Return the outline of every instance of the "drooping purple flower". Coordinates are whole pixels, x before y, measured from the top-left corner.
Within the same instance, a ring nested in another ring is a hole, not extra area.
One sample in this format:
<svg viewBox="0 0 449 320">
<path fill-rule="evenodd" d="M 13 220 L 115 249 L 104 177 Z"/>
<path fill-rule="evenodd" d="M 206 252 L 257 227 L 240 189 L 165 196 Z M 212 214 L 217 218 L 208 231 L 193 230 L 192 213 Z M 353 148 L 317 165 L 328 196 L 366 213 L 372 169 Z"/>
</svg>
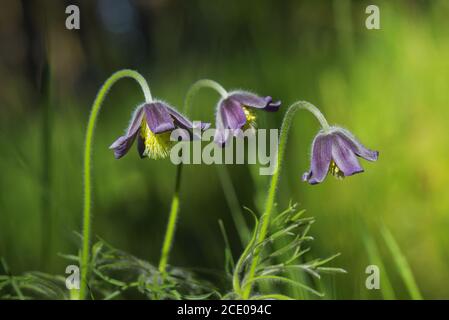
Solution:
<svg viewBox="0 0 449 320">
<path fill-rule="evenodd" d="M 311 167 L 309 171 L 303 174 L 302 180 L 314 184 L 318 184 L 324 180 L 328 172 L 340 179 L 364 171 L 360 165 L 357 156 L 370 161 L 376 161 L 380 152 L 371 150 L 362 145 L 349 131 L 339 127 L 332 127 L 324 131 L 325 130 L 321 130 L 314 139 L 312 144 Z"/>
<path fill-rule="evenodd" d="M 190 133 L 193 128 L 193 123 L 166 103 L 161 101 L 155 101 L 143 104 L 136 109 L 133 115 L 129 126 L 124 135 L 119 137 L 110 147 L 114 152 L 115 159 L 119 159 L 128 153 L 137 136 L 137 147 L 139 155 L 143 158 L 148 157 L 154 159 L 164 158 L 168 156 L 173 143 L 170 139 L 171 132 L 179 128 L 188 130 Z M 200 123 L 201 130 L 207 129 L 210 125 L 206 123 Z M 193 138 L 189 133 L 188 137 L 182 137 L 184 140 Z"/>
<path fill-rule="evenodd" d="M 254 127 L 256 116 L 249 108 L 253 108 L 271 112 L 277 111 L 281 105 L 281 101 L 273 101 L 270 96 L 264 97 L 260 97 L 252 93 L 243 91 L 236 91 L 229 93 L 227 97 L 220 100 L 218 106 L 216 117 L 216 127 L 215 142 L 223 146 L 224 146 L 230 137 L 238 134 L 242 129 L 246 129 Z"/>
</svg>

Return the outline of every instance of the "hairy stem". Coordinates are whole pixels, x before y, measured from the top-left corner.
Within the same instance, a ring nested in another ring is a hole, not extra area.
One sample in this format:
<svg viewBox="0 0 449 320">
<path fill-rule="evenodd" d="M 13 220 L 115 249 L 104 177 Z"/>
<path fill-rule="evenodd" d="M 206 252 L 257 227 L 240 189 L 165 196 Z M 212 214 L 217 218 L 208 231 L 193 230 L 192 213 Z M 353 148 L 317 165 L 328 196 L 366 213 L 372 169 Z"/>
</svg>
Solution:
<svg viewBox="0 0 449 320">
<path fill-rule="evenodd" d="M 218 92 L 221 96 L 223 98 L 227 97 L 228 94 L 226 90 L 218 83 L 212 80 L 208 79 L 201 79 L 203 80 L 199 80 L 192 85 L 189 90 L 186 96 L 184 108 L 183 112 L 187 115 L 189 113 L 191 104 L 193 98 L 196 94 L 199 89 L 207 87 L 213 89 Z"/>
<path fill-rule="evenodd" d="M 177 166 L 177 170 L 175 187 L 175 191 L 172 199 L 171 208 L 169 216 L 169 219 L 161 252 L 161 256 L 159 264 L 159 271 L 162 275 L 165 273 L 168 260 L 173 240 L 179 208 L 179 193 L 181 181 L 182 171 L 182 163 Z"/>
<path fill-rule="evenodd" d="M 265 205 L 265 211 L 261 218 L 261 226 L 259 235 L 256 243 L 260 243 L 265 240 L 270 223 L 270 220 L 272 213 L 281 170 L 285 154 L 285 150 L 292 121 L 296 111 L 303 109 L 307 110 L 313 114 L 317 118 L 324 130 L 328 129 L 329 125 L 319 109 L 310 103 L 305 101 L 297 101 L 290 106 L 285 115 L 281 126 L 277 159 L 275 171 L 272 177 Z M 250 295 L 256 270 L 260 259 L 260 248 L 255 251 L 250 267 L 249 273 L 243 292 L 243 299 L 248 299 Z"/>
<path fill-rule="evenodd" d="M 177 218 L 179 209 L 179 194 L 180 184 L 182 173 L 182 164 L 179 164 L 177 168 L 176 184 L 175 191 L 172 201 L 170 214 L 169 215 L 169 219 L 162 248 L 161 258 L 159 264 L 159 273 L 165 273 L 169 255 L 175 231 Z M 205 87 L 209 87 L 214 89 L 218 91 L 222 96 L 226 96 L 227 94 L 226 90 L 222 86 L 216 82 L 208 79 L 198 81 L 192 85 L 187 94 L 185 101 L 183 113 L 187 114 L 189 108 L 193 97 L 200 88 Z"/>
<path fill-rule="evenodd" d="M 137 81 L 141 88 L 144 94 L 146 102 L 151 102 L 152 98 L 150 90 L 146 81 L 138 72 L 126 69 L 117 72 L 108 78 L 101 88 L 96 97 L 92 107 L 87 127 L 84 154 L 84 198 L 83 221 L 83 240 L 81 256 L 81 274 L 80 295 L 80 299 L 86 298 L 88 269 L 89 269 L 90 251 L 91 217 L 91 197 L 92 193 L 91 184 L 91 163 L 92 147 L 95 125 L 99 112 L 107 94 L 111 87 L 119 80 L 123 78 L 131 78 Z"/>
<path fill-rule="evenodd" d="M 250 231 L 246 223 L 239 205 L 237 196 L 229 173 L 226 167 L 220 165 L 217 169 L 219 177 L 226 199 L 231 210 L 232 217 L 238 233 L 242 246 L 245 246 L 251 235 Z M 184 108 L 183 112 L 187 115 L 190 110 L 193 98 L 201 88 L 211 88 L 220 94 L 222 98 L 227 97 L 228 93 L 220 84 L 215 81 L 208 79 L 201 79 L 194 83 L 190 88 L 186 96 Z"/>
</svg>

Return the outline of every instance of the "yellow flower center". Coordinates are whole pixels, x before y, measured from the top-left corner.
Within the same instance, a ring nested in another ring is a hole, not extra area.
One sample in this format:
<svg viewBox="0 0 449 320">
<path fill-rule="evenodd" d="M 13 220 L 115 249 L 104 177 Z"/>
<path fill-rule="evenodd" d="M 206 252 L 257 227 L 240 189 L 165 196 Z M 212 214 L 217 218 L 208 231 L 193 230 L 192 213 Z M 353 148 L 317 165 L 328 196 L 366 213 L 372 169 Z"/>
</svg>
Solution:
<svg viewBox="0 0 449 320">
<path fill-rule="evenodd" d="M 345 177 L 343 172 L 342 172 L 334 161 L 335 160 L 331 160 L 331 162 L 329 168 L 329 173 L 331 173 L 335 178 L 339 179 L 343 179 Z"/>
<path fill-rule="evenodd" d="M 140 134 L 144 141 L 145 148 L 144 155 L 152 159 L 162 159 L 168 156 L 173 145 L 173 143 L 170 139 L 171 131 L 166 132 L 158 134 L 154 134 L 150 129 L 147 124 L 145 119 L 143 119 L 141 127 Z"/>
<path fill-rule="evenodd" d="M 245 130 L 249 128 L 257 126 L 256 125 L 256 118 L 257 118 L 255 114 L 246 107 L 244 105 L 243 108 L 246 117 L 246 121 L 247 121 L 243 128 Z"/>
</svg>

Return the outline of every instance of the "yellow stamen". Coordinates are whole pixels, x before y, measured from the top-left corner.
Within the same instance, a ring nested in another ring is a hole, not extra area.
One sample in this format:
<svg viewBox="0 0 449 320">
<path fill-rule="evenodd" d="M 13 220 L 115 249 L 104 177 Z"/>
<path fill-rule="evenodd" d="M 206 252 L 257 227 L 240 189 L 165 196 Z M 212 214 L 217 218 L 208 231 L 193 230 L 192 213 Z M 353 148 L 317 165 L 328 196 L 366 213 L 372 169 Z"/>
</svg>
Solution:
<svg viewBox="0 0 449 320">
<path fill-rule="evenodd" d="M 345 177 L 343 172 L 342 172 L 334 161 L 335 160 L 331 160 L 331 162 L 329 168 L 329 173 L 331 173 L 335 178 L 339 179 L 343 179 Z"/>
<path fill-rule="evenodd" d="M 249 128 L 257 126 L 256 125 L 256 118 L 257 118 L 255 114 L 246 107 L 244 106 L 243 108 L 246 118 L 247 121 L 244 127 L 242 128 L 245 130 Z"/>
<path fill-rule="evenodd" d="M 141 126 L 140 134 L 144 141 L 145 148 L 144 155 L 152 159 L 162 159 L 168 156 L 173 145 L 173 143 L 170 139 L 171 131 L 158 134 L 154 134 L 150 129 L 144 119 Z"/>
</svg>

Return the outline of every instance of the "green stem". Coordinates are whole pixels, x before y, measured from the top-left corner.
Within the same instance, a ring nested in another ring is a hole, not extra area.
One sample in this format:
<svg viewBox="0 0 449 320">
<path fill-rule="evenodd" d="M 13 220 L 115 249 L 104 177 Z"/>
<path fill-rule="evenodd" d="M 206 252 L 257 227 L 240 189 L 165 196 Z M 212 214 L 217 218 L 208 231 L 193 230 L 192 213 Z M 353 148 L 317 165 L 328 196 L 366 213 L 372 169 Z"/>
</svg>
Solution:
<svg viewBox="0 0 449 320">
<path fill-rule="evenodd" d="M 217 171 L 227 200 L 241 241 L 244 247 L 250 237 L 250 232 L 241 212 L 235 190 L 226 167 L 217 167 Z M 183 112 L 187 115 L 189 113 L 193 98 L 201 88 L 210 88 L 218 92 L 222 98 L 226 98 L 228 95 L 227 91 L 217 82 L 209 79 L 201 79 L 194 83 L 190 88 L 186 96 Z M 237 279 L 234 279 L 234 287 L 239 289 Z"/>
<path fill-rule="evenodd" d="M 146 102 L 152 101 L 152 98 L 150 90 L 146 81 L 138 72 L 126 69 L 117 72 L 108 78 L 101 88 L 97 95 L 93 104 L 87 127 L 84 154 L 84 198 L 83 221 L 83 240 L 81 258 L 81 274 L 80 295 L 80 299 L 84 299 L 86 296 L 88 269 L 90 256 L 91 210 L 91 196 L 92 192 L 91 187 L 91 159 L 93 138 L 96 120 L 102 105 L 109 90 L 117 81 L 123 78 L 132 78 L 138 82 L 144 94 Z"/>
<path fill-rule="evenodd" d="M 218 83 L 212 80 L 208 79 L 201 79 L 203 80 L 199 80 L 192 85 L 189 90 L 186 96 L 184 108 L 183 112 L 187 115 L 188 114 L 190 110 L 191 102 L 193 98 L 199 89 L 203 88 L 208 87 L 215 90 L 216 91 L 224 98 L 228 96 L 228 94 L 226 90 Z"/>
<path fill-rule="evenodd" d="M 275 171 L 272 177 L 267 198 L 265 205 L 265 210 L 262 216 L 261 229 L 256 243 L 260 243 L 265 240 L 269 226 L 275 200 L 276 192 L 278 186 L 281 168 L 284 159 L 286 146 L 289 132 L 293 118 L 297 110 L 304 109 L 310 111 L 319 121 L 324 130 L 328 130 L 329 126 L 326 120 L 318 108 L 306 101 L 297 101 L 290 106 L 285 115 L 280 131 L 278 154 Z M 251 292 L 253 281 L 260 256 L 260 252 L 257 248 L 251 263 L 248 277 L 244 287 L 243 296 L 242 294 L 243 299 L 248 299 Z"/>
<path fill-rule="evenodd" d="M 182 171 L 182 163 L 177 166 L 177 170 L 175 187 L 175 191 L 172 200 L 168 223 L 163 244 L 162 249 L 161 256 L 159 264 L 159 271 L 161 274 L 165 274 L 167 264 L 173 240 L 179 208 L 179 193 L 181 181 Z"/>
<path fill-rule="evenodd" d="M 231 210 L 233 220 L 238 232 L 239 237 L 243 246 L 245 246 L 249 239 L 251 234 L 249 229 L 246 223 L 239 205 L 237 196 L 228 171 L 226 167 L 218 166 L 217 170 L 222 187 L 224 191 L 225 197 Z M 200 89 L 205 88 L 210 88 L 218 92 L 221 96 L 223 98 L 227 97 L 228 93 L 220 84 L 215 81 L 208 79 L 201 79 L 194 83 L 190 88 L 186 96 L 184 108 L 183 112 L 187 115 L 190 110 L 193 98 Z"/>
<path fill-rule="evenodd" d="M 179 192 L 182 173 L 182 164 L 177 166 L 177 171 L 175 191 L 172 201 L 170 213 L 161 253 L 161 256 L 159 264 L 159 271 L 162 275 L 166 272 L 166 268 L 172 244 L 175 231 L 177 218 L 179 210 Z M 213 88 L 219 92 L 223 96 L 227 96 L 226 90 L 220 85 L 214 81 L 205 79 L 198 81 L 192 85 L 187 94 L 185 101 L 183 113 L 187 114 L 189 108 L 193 97 L 198 90 L 203 87 L 209 87 Z"/>
</svg>

